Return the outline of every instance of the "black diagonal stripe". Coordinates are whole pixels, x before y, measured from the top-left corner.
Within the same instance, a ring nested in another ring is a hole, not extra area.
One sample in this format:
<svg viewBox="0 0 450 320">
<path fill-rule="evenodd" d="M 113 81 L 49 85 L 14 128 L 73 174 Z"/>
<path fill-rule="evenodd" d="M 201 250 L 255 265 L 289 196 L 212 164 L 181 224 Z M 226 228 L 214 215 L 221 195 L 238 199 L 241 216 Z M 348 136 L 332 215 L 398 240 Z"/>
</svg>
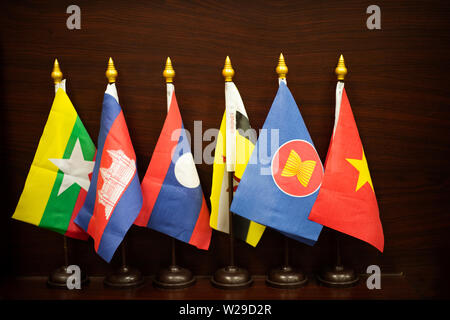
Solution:
<svg viewBox="0 0 450 320">
<path fill-rule="evenodd" d="M 249 122 L 248 118 L 244 115 L 238 111 L 236 111 L 236 128 L 242 136 L 249 140 L 254 144 L 256 143 L 256 136 L 251 134 L 250 133 L 249 129 L 252 129 Z"/>
<path fill-rule="evenodd" d="M 233 214 L 233 231 L 234 237 L 240 239 L 244 241 L 246 241 L 246 240 L 250 225 L 250 220 L 247 219 L 235 214 Z"/>
</svg>

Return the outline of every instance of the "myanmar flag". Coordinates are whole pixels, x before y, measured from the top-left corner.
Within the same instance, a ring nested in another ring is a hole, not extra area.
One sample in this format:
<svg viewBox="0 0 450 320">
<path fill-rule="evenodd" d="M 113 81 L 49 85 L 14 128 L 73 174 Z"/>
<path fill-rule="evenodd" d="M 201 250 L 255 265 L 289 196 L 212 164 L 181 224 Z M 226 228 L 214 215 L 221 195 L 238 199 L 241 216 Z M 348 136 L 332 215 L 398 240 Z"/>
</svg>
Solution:
<svg viewBox="0 0 450 320">
<path fill-rule="evenodd" d="M 211 199 L 211 209 L 210 226 L 219 231 L 229 233 L 229 186 L 228 171 L 226 170 L 227 160 L 227 147 L 230 148 L 230 144 L 226 140 L 226 111 L 223 116 L 216 145 L 213 169 L 212 187 L 210 201 Z M 225 83 L 225 96 L 227 107 L 230 108 L 230 105 L 235 108 L 235 121 L 231 121 L 232 128 L 235 135 L 235 145 L 232 155 L 235 163 L 233 181 L 233 192 L 235 191 L 244 172 L 256 141 L 256 132 L 253 137 L 248 117 L 238 90 L 234 83 L 230 81 Z M 253 246 L 257 245 L 265 229 L 265 226 L 235 214 L 232 219 L 233 223 L 233 232 L 235 236 Z"/>
<path fill-rule="evenodd" d="M 347 95 L 345 91 L 343 82 L 338 82 L 337 90 L 336 115 L 334 130 L 326 160 L 324 177 L 319 194 L 308 219 L 367 242 L 382 252 L 384 247 L 384 238 L 382 226 L 379 217 L 379 210 L 366 158 L 358 131 Z"/>
<path fill-rule="evenodd" d="M 89 236 L 73 222 L 73 221 L 84 202 L 90 183 L 90 177 L 94 164 L 93 160 L 96 150 L 94 145 L 65 91 L 60 87 L 56 93 L 53 104 L 26 181 L 25 186 L 14 214 L 12 218 L 52 230 L 70 237 L 86 240 Z"/>
</svg>

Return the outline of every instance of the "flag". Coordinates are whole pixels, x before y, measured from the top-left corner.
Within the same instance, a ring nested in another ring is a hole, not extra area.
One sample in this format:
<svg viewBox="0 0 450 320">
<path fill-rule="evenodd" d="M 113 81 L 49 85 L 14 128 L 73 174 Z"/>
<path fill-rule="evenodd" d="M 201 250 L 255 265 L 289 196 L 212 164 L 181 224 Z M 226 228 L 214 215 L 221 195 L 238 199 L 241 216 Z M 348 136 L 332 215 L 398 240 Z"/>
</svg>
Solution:
<svg viewBox="0 0 450 320">
<path fill-rule="evenodd" d="M 74 219 L 79 211 L 83 203 L 90 184 L 89 176 L 93 169 L 94 164 L 93 160 L 96 150 L 92 141 L 64 89 L 58 88 L 48 118 L 29 172 L 25 184 L 24 188 L 12 218 L 55 231 L 69 237 L 86 240 L 89 236 L 74 223 Z"/>
<path fill-rule="evenodd" d="M 379 210 L 366 158 L 358 131 L 347 95 L 343 86 L 343 82 L 338 82 L 335 125 L 325 164 L 325 173 L 321 189 L 310 215 L 309 219 L 316 222 L 367 242 L 382 252 L 384 245 L 384 238 L 382 226 L 379 217 Z"/>
<path fill-rule="evenodd" d="M 323 175 L 323 167 L 304 122 L 293 97 L 284 81 L 280 81 L 279 89 L 266 119 L 255 147 L 235 194 L 230 210 L 246 218 L 277 230 L 295 239 L 311 245 L 315 243 L 323 226 L 307 219 L 319 191 Z M 268 148 L 277 149 L 268 154 Z"/>
<path fill-rule="evenodd" d="M 146 173 L 142 182 L 143 202 L 142 210 L 134 223 L 139 226 L 146 227 L 166 234 L 172 237 L 195 246 L 200 249 L 208 250 L 211 237 L 211 229 L 209 225 L 209 211 L 205 201 L 188 139 L 185 132 L 174 91 L 170 100 L 170 107 L 160 136 L 158 140 Z"/>
<path fill-rule="evenodd" d="M 94 239 L 95 250 L 105 261 L 109 262 L 117 248 L 122 241 L 126 233 L 136 218 L 142 206 L 142 194 L 136 166 L 136 157 L 122 110 L 119 104 L 115 84 L 108 84 L 104 97 L 98 143 L 98 149 L 91 184 L 84 204 L 75 221 L 81 227 Z"/>
<path fill-rule="evenodd" d="M 227 150 L 226 129 L 226 111 L 222 119 L 215 149 L 211 195 L 211 209 L 210 226 L 215 229 L 222 232 L 229 233 L 229 186 L 228 171 L 226 170 L 227 160 Z M 253 150 L 256 139 L 256 134 L 252 135 L 250 123 L 243 103 L 238 90 L 233 81 L 225 82 L 225 97 L 228 108 L 232 106 L 234 110 L 235 119 L 232 123 L 235 135 L 235 154 L 231 156 L 235 159 L 233 182 L 233 191 L 235 191 L 244 171 L 251 154 Z M 253 246 L 257 245 L 266 227 L 235 214 L 232 219 L 234 236 L 248 243 Z"/>
</svg>

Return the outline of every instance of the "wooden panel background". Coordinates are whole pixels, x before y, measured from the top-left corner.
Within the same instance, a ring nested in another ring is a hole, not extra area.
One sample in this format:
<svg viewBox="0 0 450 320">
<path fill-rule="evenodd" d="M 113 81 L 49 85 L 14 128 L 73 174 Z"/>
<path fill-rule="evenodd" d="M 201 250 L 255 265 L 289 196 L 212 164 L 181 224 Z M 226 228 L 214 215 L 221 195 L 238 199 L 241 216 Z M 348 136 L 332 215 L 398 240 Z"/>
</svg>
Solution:
<svg viewBox="0 0 450 320">
<path fill-rule="evenodd" d="M 218 127 L 224 110 L 224 85 L 221 71 L 225 56 L 229 54 L 236 72 L 234 79 L 242 95 L 253 128 L 261 128 L 277 89 L 275 69 L 279 53 L 284 52 L 289 69 L 288 82 L 321 157 L 325 158 L 333 124 L 336 77 L 333 72 L 340 52 L 344 54 L 349 71 L 346 86 L 368 159 L 379 204 L 386 241 L 384 254 L 360 241 L 344 236 L 344 260 L 363 273 L 369 264 L 379 264 L 385 273 L 403 272 L 423 297 L 448 297 L 450 259 L 449 180 L 449 128 L 450 4 L 445 1 L 376 1 L 381 8 L 382 30 L 369 31 L 366 27 L 366 9 L 372 2 L 350 0 L 334 1 L 76 1 L 81 10 L 81 30 L 67 30 L 66 25 L 68 1 L 11 1 L 1 3 L 0 93 L 2 196 L 0 259 L 4 275 L 45 275 L 62 263 L 62 236 L 10 219 L 18 200 L 53 99 L 53 86 L 50 76 L 53 59 L 57 57 L 67 81 L 67 91 L 88 131 L 95 141 L 98 133 L 102 99 L 106 83 L 104 73 L 108 57 L 113 56 L 119 73 L 118 90 L 138 159 L 138 169 L 142 179 L 163 123 L 166 111 L 165 85 L 161 74 L 165 58 L 170 54 L 176 71 L 176 91 L 185 127 L 193 132 L 194 120 L 202 120 L 203 130 Z M 169 262 L 170 241 L 165 235 L 134 226 L 128 234 L 129 260 L 146 274 L 153 274 Z M 241 242 L 236 243 L 237 261 L 255 274 L 264 274 L 282 261 L 283 238 L 276 232 L 268 230 L 256 250 Z M 210 251 L 203 252 L 184 244 L 178 244 L 179 262 L 197 274 L 211 274 L 226 263 L 227 241 L 224 235 L 214 232 Z M 297 243 L 293 244 L 293 263 L 311 274 L 331 258 L 332 239 L 330 230 L 324 230 L 316 246 L 310 247 Z M 86 243 L 74 240 L 69 243 L 71 261 L 80 265 L 92 275 L 102 275 L 118 263 L 117 256 L 109 266 L 94 253 L 92 240 Z M 197 166 L 206 198 L 210 195 L 212 166 L 204 164 Z"/>
</svg>

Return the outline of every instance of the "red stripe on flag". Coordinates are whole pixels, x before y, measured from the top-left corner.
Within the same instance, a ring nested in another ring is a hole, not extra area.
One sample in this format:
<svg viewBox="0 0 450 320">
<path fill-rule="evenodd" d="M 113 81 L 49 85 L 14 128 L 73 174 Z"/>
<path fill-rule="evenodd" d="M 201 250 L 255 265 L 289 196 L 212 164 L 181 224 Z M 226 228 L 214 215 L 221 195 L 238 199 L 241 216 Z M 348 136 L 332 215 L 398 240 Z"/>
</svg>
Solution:
<svg viewBox="0 0 450 320">
<path fill-rule="evenodd" d="M 82 240 L 87 240 L 89 236 L 88 234 L 77 225 L 74 223 L 74 219 L 75 219 L 79 211 L 82 207 L 84 203 L 87 193 L 83 188 L 81 188 L 76 201 L 72 214 L 68 227 L 66 231 L 65 236 Z"/>
<path fill-rule="evenodd" d="M 210 219 L 210 214 L 205 201 L 204 197 L 202 195 L 202 205 L 197 221 L 189 242 L 190 244 L 195 246 L 200 249 L 208 250 L 210 243 L 212 230 L 209 223 Z"/>
<path fill-rule="evenodd" d="M 142 208 L 134 224 L 145 227 L 147 226 L 155 203 L 157 199 L 172 160 L 172 155 L 178 143 L 182 126 L 181 116 L 176 99 L 175 93 L 173 93 L 169 110 L 160 136 L 158 140 L 149 165 L 141 185 L 143 196 L 143 203 Z"/>
<path fill-rule="evenodd" d="M 100 165 L 100 169 L 103 168 L 107 169 L 111 166 L 112 162 L 111 156 L 107 154 L 106 150 L 122 150 L 126 156 L 135 161 L 136 161 L 136 157 L 129 134 L 124 115 L 122 110 L 116 118 L 110 129 L 106 138 L 102 152 L 102 156 Z M 114 204 L 110 216 L 106 220 L 105 207 L 98 202 L 98 194 L 96 194 L 96 200 L 93 214 L 88 227 L 88 232 L 94 240 L 95 250 L 97 251 L 100 244 L 103 233 L 107 225 L 109 220 L 114 213 L 114 210 L 116 206 L 132 181 L 137 170 L 136 169 L 133 177 L 129 180 L 122 193 Z M 99 171 L 97 183 L 96 193 L 102 189 L 104 181 L 100 172 Z"/>
<path fill-rule="evenodd" d="M 66 236 L 82 240 L 86 240 L 89 238 L 89 234 L 86 232 L 75 223 L 74 224 L 74 220 L 77 216 L 85 201 L 85 199 L 87 195 L 87 191 L 81 188 L 74 207 L 69 225 L 65 235 Z M 97 153 L 97 149 L 92 160 L 93 161 L 95 161 Z M 89 175 L 89 180 L 91 181 L 93 172 L 92 174 L 92 171 Z"/>
</svg>

